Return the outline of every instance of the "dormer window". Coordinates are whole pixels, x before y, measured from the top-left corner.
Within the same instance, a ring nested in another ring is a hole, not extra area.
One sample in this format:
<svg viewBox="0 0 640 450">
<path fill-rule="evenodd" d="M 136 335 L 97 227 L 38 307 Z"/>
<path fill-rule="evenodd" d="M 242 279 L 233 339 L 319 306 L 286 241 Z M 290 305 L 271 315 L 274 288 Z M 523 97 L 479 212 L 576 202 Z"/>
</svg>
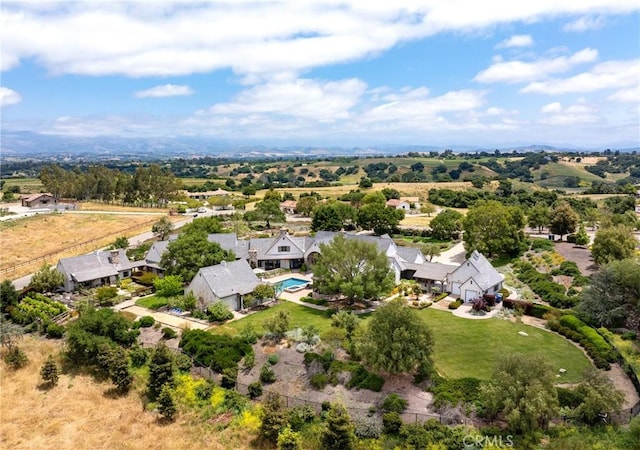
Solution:
<svg viewBox="0 0 640 450">
<path fill-rule="evenodd" d="M 290 246 L 278 246 L 278 252 L 290 252 Z"/>
</svg>

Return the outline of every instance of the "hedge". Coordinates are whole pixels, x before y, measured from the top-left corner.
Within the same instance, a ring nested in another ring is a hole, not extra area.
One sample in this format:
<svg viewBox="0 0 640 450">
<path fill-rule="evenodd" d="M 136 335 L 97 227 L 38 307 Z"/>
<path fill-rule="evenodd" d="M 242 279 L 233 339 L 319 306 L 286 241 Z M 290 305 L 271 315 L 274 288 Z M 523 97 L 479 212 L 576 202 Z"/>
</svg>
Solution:
<svg viewBox="0 0 640 450">
<path fill-rule="evenodd" d="M 609 343 L 594 329 L 590 327 L 576 317 L 571 315 L 564 315 L 557 321 L 552 321 L 548 322 L 548 328 L 561 334 L 573 341 L 579 343 L 593 360 L 597 368 L 608 370 L 610 369 L 610 362 L 616 362 L 616 357 L 615 352 Z"/>
</svg>

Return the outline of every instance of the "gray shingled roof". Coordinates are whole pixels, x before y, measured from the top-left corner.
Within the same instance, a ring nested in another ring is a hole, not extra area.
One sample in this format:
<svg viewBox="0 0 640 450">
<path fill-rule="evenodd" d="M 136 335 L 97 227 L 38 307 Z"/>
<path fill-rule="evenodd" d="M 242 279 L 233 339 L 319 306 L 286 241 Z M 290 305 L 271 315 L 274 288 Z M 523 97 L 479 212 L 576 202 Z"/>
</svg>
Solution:
<svg viewBox="0 0 640 450">
<path fill-rule="evenodd" d="M 167 249 L 167 247 L 170 241 L 158 241 L 153 243 L 146 255 L 145 260 L 149 263 L 154 263 L 156 264 L 160 262 L 162 255 Z"/>
<path fill-rule="evenodd" d="M 127 256 L 125 250 L 121 249 L 118 251 L 119 259 L 119 264 L 113 264 L 110 259 L 111 251 L 100 251 L 84 255 L 60 259 L 59 264 L 63 272 L 67 277 L 68 280 L 75 280 L 79 282 L 88 281 L 104 277 L 116 276 L 118 272 L 131 269 L 132 265 Z"/>
<path fill-rule="evenodd" d="M 413 263 L 421 252 L 418 248 L 410 247 L 397 246 L 397 254 L 404 260 L 408 262 Z"/>
<path fill-rule="evenodd" d="M 215 242 L 219 244 L 223 250 L 233 251 L 237 259 L 247 258 L 246 257 L 248 253 L 249 243 L 245 240 L 238 240 L 236 233 L 217 233 L 213 234 L 208 234 L 208 242 Z"/>
<path fill-rule="evenodd" d="M 476 250 L 471 255 L 468 260 L 478 271 L 480 273 L 472 277 L 481 289 L 486 290 L 494 286 L 503 281 L 503 277 L 491 264 L 484 256 Z"/>
<path fill-rule="evenodd" d="M 414 274 L 414 278 L 430 280 L 442 281 L 446 278 L 448 274 L 452 272 L 460 266 L 450 265 L 430 262 L 426 262 L 418 266 L 418 268 Z"/>
<path fill-rule="evenodd" d="M 251 293 L 257 285 L 261 283 L 246 260 L 242 259 L 231 262 L 224 262 L 217 265 L 201 268 L 196 275 L 196 277 L 202 276 L 210 288 L 217 297 L 221 298 L 236 294 L 245 295 Z"/>
</svg>

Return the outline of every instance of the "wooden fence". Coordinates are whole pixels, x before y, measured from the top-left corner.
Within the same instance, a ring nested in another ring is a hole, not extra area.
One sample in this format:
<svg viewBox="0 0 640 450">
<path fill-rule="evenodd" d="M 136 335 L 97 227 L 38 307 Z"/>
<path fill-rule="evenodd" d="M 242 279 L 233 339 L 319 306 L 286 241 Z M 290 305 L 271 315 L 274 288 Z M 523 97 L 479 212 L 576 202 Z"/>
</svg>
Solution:
<svg viewBox="0 0 640 450">
<path fill-rule="evenodd" d="M 155 223 L 158 219 L 152 219 L 152 220 L 130 227 L 113 232 L 100 237 L 77 243 L 63 249 L 56 250 L 41 256 L 7 267 L 0 269 L 0 275 L 12 273 L 21 267 L 33 265 L 41 261 L 45 262 L 52 259 L 55 256 L 67 253 L 76 249 L 88 246 L 92 246 L 92 249 L 97 249 L 99 246 L 95 244 L 103 241 L 108 238 L 121 236 L 124 233 L 142 228 Z"/>
</svg>

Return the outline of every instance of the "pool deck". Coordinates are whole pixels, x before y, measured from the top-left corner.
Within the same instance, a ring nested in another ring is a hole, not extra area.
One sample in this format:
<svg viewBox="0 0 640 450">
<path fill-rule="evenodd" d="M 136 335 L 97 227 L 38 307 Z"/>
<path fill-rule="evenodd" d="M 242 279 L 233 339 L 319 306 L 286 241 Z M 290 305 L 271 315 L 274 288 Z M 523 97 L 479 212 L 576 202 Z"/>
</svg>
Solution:
<svg viewBox="0 0 640 450">
<path fill-rule="evenodd" d="M 289 273 L 262 280 L 265 282 L 270 284 L 274 284 L 291 278 L 295 278 L 307 281 L 312 283 L 312 276 L 300 273 L 294 272 L 296 273 Z"/>
</svg>

